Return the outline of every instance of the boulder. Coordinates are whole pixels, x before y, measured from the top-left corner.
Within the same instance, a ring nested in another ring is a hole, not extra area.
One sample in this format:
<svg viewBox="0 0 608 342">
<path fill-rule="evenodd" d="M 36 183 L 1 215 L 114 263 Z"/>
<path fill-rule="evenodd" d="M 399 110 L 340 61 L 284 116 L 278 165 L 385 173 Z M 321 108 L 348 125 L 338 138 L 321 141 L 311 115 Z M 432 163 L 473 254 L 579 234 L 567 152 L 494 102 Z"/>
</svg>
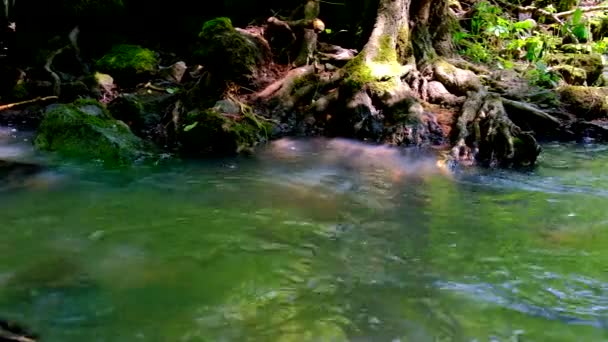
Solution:
<svg viewBox="0 0 608 342">
<path fill-rule="evenodd" d="M 146 155 L 149 148 L 141 139 L 134 135 L 126 124 L 111 117 L 108 111 L 99 102 L 92 100 L 79 100 L 71 104 L 60 104 L 48 106 L 34 142 L 36 147 L 41 150 L 54 151 L 62 156 L 101 161 L 110 166 L 116 165 L 129 164 Z"/>
<path fill-rule="evenodd" d="M 587 81 L 587 73 L 584 69 L 567 65 L 558 65 L 553 68 L 553 71 L 560 75 L 565 82 L 571 85 L 585 85 Z"/>
<path fill-rule="evenodd" d="M 553 67 L 562 66 L 584 69 L 587 75 L 587 84 L 593 84 L 601 74 L 603 69 L 603 62 L 602 55 L 597 53 L 585 54 L 576 54 L 574 53 L 570 54 L 564 53 L 566 54 L 555 54 L 550 56 L 548 60 L 548 64 Z"/>
<path fill-rule="evenodd" d="M 602 87 L 570 86 L 566 86 L 558 89 L 559 96 L 562 103 L 568 111 L 580 119 L 591 120 L 608 117 L 608 87 Z"/>
</svg>

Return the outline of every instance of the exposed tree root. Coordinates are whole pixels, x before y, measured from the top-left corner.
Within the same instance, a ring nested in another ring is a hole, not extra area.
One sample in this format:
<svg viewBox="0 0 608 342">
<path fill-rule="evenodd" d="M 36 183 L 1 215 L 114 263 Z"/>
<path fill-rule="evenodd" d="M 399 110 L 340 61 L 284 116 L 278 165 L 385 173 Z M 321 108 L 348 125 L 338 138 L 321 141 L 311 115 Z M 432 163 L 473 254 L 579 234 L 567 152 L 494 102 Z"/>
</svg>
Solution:
<svg viewBox="0 0 608 342">
<path fill-rule="evenodd" d="M 315 68 L 311 64 L 290 70 L 283 78 L 272 83 L 264 89 L 250 97 L 254 101 L 264 101 L 275 100 L 279 102 L 283 108 L 288 109 L 292 108 L 298 101 L 297 100 L 313 89 L 309 88 L 315 83 L 311 84 L 306 82 L 306 78 L 314 75 Z M 303 86 L 309 86 L 308 88 L 303 90 Z"/>
<path fill-rule="evenodd" d="M 461 115 L 458 120 L 456 126 L 455 144 L 452 150 L 452 157 L 457 160 L 466 161 L 477 161 L 486 166 L 528 166 L 534 164 L 540 151 L 540 147 L 531 132 L 524 132 L 510 120 L 504 108 L 502 100 L 499 96 L 481 91 L 469 93 L 467 100 L 463 106 Z"/>
<path fill-rule="evenodd" d="M 507 106 L 522 111 L 531 116 L 534 116 L 550 124 L 553 124 L 557 126 L 561 126 L 561 121 L 553 116 L 529 104 L 522 102 L 507 99 L 503 97 L 502 100 L 506 107 Z"/>
</svg>

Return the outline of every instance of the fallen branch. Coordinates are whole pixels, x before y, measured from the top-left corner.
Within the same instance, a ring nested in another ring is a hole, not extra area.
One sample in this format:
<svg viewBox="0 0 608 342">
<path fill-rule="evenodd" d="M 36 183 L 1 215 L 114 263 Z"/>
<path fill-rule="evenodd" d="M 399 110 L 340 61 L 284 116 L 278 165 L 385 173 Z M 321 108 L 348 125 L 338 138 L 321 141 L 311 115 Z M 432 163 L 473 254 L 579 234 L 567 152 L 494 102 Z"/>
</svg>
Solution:
<svg viewBox="0 0 608 342">
<path fill-rule="evenodd" d="M 563 22 L 555 13 L 551 13 L 543 9 L 532 6 L 523 6 L 512 4 L 505 0 L 495 0 L 502 5 L 521 12 L 530 13 L 544 16 L 550 18 L 559 24 L 563 24 Z"/>
<path fill-rule="evenodd" d="M 51 100 L 56 100 L 60 97 L 56 96 L 49 96 L 45 97 L 37 97 L 37 98 L 19 102 L 2 105 L 0 105 L 0 111 L 8 110 L 8 109 L 19 106 L 27 104 L 46 101 Z"/>
</svg>

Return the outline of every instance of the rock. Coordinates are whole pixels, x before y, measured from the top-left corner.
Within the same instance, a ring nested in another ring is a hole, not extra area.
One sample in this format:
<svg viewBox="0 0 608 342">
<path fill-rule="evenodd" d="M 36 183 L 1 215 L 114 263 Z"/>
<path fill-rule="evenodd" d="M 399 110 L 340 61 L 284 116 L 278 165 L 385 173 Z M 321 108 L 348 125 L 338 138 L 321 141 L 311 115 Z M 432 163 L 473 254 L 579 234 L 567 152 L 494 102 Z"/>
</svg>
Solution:
<svg viewBox="0 0 608 342">
<path fill-rule="evenodd" d="M 272 129 L 268 123 L 259 121 L 252 116 L 236 117 L 233 115 L 225 115 L 213 109 L 202 111 L 193 111 L 187 114 L 179 133 L 179 138 L 182 153 L 189 155 L 222 154 L 232 154 L 250 150 L 260 141 L 266 139 L 267 135 Z"/>
<path fill-rule="evenodd" d="M 584 69 L 567 65 L 558 65 L 552 69 L 561 76 L 565 82 L 571 85 L 585 85 L 587 81 L 587 73 Z"/>
<path fill-rule="evenodd" d="M 131 163 L 146 155 L 145 151 L 150 149 L 143 141 L 134 135 L 126 124 L 111 117 L 109 113 L 99 102 L 92 100 L 80 100 L 70 104 L 60 104 L 48 106 L 35 139 L 35 145 L 39 150 L 55 151 L 64 156 L 93 160 L 101 160 L 106 165 L 111 166 Z"/>
<path fill-rule="evenodd" d="M 213 108 L 215 110 L 219 112 L 219 113 L 228 114 L 240 114 L 241 112 L 241 108 L 238 104 L 233 101 L 228 99 L 224 99 L 224 100 L 217 101 Z"/>
<path fill-rule="evenodd" d="M 95 66 L 99 71 L 110 74 L 120 85 L 127 86 L 133 86 L 150 76 L 157 70 L 158 63 L 156 55 L 153 51 L 149 50 L 137 45 L 121 44 L 113 47 L 109 52 L 96 62 Z"/>
<path fill-rule="evenodd" d="M 256 72 L 258 67 L 265 58 L 254 41 L 246 36 L 240 33 L 233 27 L 230 19 L 221 17 L 205 22 L 199 35 L 200 41 L 200 46 L 194 53 L 195 62 L 203 64 L 212 73 L 216 80 L 225 81 L 248 82 Z"/>
<path fill-rule="evenodd" d="M 593 47 L 589 44 L 564 44 L 559 48 L 565 53 L 583 53 L 587 54 L 592 53 L 593 49 Z"/>
<path fill-rule="evenodd" d="M 562 103 L 570 113 L 574 114 L 580 119 L 590 120 L 608 117 L 608 88 L 604 87 L 567 86 L 557 89 Z"/>
<path fill-rule="evenodd" d="M 592 139 L 596 141 L 604 142 L 608 141 L 608 121 L 604 120 L 594 120 L 590 121 L 584 121 L 576 122 L 572 124 L 571 128 L 574 132 L 576 136 L 585 139 Z"/>
<path fill-rule="evenodd" d="M 113 117 L 126 123 L 132 130 L 137 135 L 144 127 L 145 116 L 144 107 L 137 97 L 132 94 L 121 94 L 108 105 L 108 109 Z"/>
<path fill-rule="evenodd" d="M 603 60 L 601 54 L 594 53 L 590 54 L 553 54 L 548 59 L 548 64 L 553 67 L 560 66 L 568 66 L 576 68 L 584 69 L 587 74 L 587 84 L 593 84 L 602 72 L 603 66 Z"/>
<path fill-rule="evenodd" d="M 61 87 L 61 93 L 62 101 L 66 101 L 69 102 L 74 101 L 80 98 L 84 98 L 92 96 L 93 92 L 89 88 L 83 81 L 77 80 L 72 82 L 67 83 L 63 83 Z"/>
<path fill-rule="evenodd" d="M 159 68 L 159 76 L 163 79 L 169 82 L 176 83 L 181 83 L 187 69 L 186 63 L 182 61 L 179 61 L 168 67 L 163 67 Z"/>
</svg>

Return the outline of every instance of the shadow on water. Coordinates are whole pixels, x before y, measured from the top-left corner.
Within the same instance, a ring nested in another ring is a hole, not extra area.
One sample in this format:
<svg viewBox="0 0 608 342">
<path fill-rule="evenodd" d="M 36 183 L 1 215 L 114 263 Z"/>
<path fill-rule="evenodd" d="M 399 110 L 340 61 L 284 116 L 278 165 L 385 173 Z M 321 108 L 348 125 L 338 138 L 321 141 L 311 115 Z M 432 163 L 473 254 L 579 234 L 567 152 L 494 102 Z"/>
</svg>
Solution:
<svg viewBox="0 0 608 342">
<path fill-rule="evenodd" d="M 605 320 L 608 308 L 607 228 L 608 182 L 601 169 L 608 160 L 608 153 L 600 148 L 582 154 L 578 146 L 549 146 L 540 167 L 526 174 L 502 171 L 478 171 L 449 174 L 438 165 L 432 151 L 390 149 L 344 140 L 281 140 L 261 151 L 259 156 L 199 162 L 181 162 L 157 168 L 137 168 L 127 172 L 102 172 L 78 166 L 63 171 L 69 176 L 59 191 L 42 191 L 32 188 L 1 192 L 3 237 L 0 241 L 0 315 L 29 325 L 47 341 L 159 340 L 201 341 L 429 341 L 602 340 L 607 338 Z"/>
</svg>

